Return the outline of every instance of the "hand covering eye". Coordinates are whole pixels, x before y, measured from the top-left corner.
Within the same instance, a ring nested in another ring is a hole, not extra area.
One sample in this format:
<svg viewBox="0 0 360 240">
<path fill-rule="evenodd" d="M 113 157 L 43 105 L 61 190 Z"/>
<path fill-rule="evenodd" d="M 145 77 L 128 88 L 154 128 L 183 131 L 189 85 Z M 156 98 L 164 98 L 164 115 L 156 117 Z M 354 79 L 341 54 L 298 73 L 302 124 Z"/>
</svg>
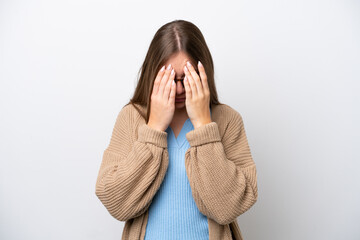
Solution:
<svg viewBox="0 0 360 240">
<path fill-rule="evenodd" d="M 181 81 L 182 86 L 185 88 L 184 85 L 184 81 L 183 83 L 184 79 L 185 78 L 180 78 L 182 79 L 174 79 L 176 84 L 178 82 L 176 81 Z M 195 70 L 198 75 L 199 77 L 200 75 L 198 69 L 195 69 Z"/>
</svg>

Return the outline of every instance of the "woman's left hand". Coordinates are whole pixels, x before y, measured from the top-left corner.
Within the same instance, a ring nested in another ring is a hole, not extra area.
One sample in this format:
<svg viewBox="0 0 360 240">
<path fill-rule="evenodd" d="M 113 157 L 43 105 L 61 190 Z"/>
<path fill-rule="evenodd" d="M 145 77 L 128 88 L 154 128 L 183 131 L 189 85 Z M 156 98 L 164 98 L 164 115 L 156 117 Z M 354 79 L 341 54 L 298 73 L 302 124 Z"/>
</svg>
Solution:
<svg viewBox="0 0 360 240">
<path fill-rule="evenodd" d="M 193 66 L 187 60 L 187 66 L 184 66 L 185 77 L 184 81 L 184 85 L 186 93 L 186 99 L 185 101 L 187 113 L 194 127 L 197 128 L 206 124 L 212 122 L 210 114 L 209 104 L 210 102 L 210 93 L 208 85 L 207 78 L 204 67 L 199 60 L 198 66 L 200 77 L 197 73 Z"/>
</svg>

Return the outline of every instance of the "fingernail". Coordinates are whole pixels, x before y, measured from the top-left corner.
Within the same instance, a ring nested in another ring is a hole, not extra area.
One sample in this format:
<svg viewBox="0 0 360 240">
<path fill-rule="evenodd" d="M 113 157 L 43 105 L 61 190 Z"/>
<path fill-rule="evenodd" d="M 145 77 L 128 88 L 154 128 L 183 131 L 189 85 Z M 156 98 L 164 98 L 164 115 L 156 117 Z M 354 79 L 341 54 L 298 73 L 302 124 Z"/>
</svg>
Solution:
<svg viewBox="0 0 360 240">
<path fill-rule="evenodd" d="M 201 62 L 199 61 L 198 60 L 198 65 L 202 67 L 203 66 Z"/>
<path fill-rule="evenodd" d="M 169 71 L 171 67 L 171 64 L 169 64 L 167 68 Z"/>
<path fill-rule="evenodd" d="M 187 64 L 190 68 L 191 66 L 191 65 L 189 61 L 187 61 Z"/>
<path fill-rule="evenodd" d="M 172 69 L 171 74 L 172 75 L 174 75 L 174 69 Z"/>
<path fill-rule="evenodd" d="M 187 73 L 188 70 L 186 66 L 184 66 L 184 69 Z"/>
<path fill-rule="evenodd" d="M 160 71 L 163 72 L 165 68 L 165 66 L 163 66 Z"/>
</svg>

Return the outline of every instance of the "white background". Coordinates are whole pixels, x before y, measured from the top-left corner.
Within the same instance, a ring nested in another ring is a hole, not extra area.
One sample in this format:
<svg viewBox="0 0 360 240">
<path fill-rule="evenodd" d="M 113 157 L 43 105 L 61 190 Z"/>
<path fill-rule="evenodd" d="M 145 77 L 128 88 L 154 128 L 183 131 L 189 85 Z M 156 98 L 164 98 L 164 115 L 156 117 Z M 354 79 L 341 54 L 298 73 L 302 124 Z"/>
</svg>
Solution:
<svg viewBox="0 0 360 240">
<path fill-rule="evenodd" d="M 333 0 L 271 1 L 260 0 L 227 2 L 191 1 L 148 1 L 22 0 L 0 0 L 0 7 L 0 151 L 0 238 L 5 240 L 42 239 L 120 240 L 124 223 L 112 218 L 95 195 L 95 183 L 104 150 L 108 145 L 117 114 L 134 92 L 137 75 L 153 35 L 164 24 L 176 19 L 188 20 L 198 26 L 204 35 L 214 59 L 216 80 L 220 101 L 233 107 L 242 115 L 254 160 L 257 165 L 259 198 L 255 205 L 237 219 L 245 240 L 266 239 L 274 240 L 321 239 L 360 239 L 359 221 L 360 217 L 359 137 L 360 23 L 360 3 L 356 1 Z"/>
</svg>

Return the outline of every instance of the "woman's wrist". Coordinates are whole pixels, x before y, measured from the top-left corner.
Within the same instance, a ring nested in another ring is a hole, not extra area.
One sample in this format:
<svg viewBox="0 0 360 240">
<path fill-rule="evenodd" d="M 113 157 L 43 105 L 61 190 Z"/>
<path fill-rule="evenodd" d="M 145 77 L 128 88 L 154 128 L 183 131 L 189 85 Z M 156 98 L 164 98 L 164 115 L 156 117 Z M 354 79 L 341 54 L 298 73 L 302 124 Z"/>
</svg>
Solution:
<svg viewBox="0 0 360 240">
<path fill-rule="evenodd" d="M 159 126 L 157 126 L 157 125 L 152 123 L 152 122 L 149 121 L 147 124 L 148 126 L 156 130 L 165 132 L 163 128 Z"/>
</svg>

